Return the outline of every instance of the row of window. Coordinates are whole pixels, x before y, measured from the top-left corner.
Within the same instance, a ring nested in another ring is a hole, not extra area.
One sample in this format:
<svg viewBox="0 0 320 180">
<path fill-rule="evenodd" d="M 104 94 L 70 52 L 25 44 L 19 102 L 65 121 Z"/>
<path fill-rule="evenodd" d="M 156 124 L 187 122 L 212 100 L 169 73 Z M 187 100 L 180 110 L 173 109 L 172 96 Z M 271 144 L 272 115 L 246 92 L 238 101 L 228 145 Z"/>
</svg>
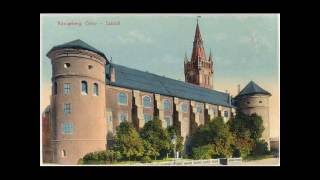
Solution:
<svg viewBox="0 0 320 180">
<path fill-rule="evenodd" d="M 67 69 L 71 67 L 71 64 L 69 63 L 64 63 L 64 68 Z M 88 65 L 88 69 L 90 70 L 94 67 L 92 65 Z"/>
<path fill-rule="evenodd" d="M 88 93 L 88 85 L 86 81 L 81 81 L 81 94 L 83 95 L 87 95 Z M 63 94 L 66 95 L 70 94 L 71 92 L 71 83 L 64 83 L 63 86 Z M 99 94 L 99 88 L 97 83 L 94 83 L 93 86 L 93 95 L 98 96 Z M 54 84 L 54 94 L 56 95 L 58 91 L 58 86 L 56 82 Z"/>
</svg>

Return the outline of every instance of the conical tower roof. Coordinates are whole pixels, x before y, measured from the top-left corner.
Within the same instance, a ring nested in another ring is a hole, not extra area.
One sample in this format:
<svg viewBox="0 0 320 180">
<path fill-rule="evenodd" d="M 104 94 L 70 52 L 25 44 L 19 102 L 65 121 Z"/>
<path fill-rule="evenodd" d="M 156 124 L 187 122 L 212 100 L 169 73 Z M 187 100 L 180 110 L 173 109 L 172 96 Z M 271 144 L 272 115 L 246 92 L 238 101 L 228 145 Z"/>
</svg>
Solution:
<svg viewBox="0 0 320 180">
<path fill-rule="evenodd" d="M 96 53 L 100 55 L 106 59 L 107 59 L 105 55 L 102 52 L 91 46 L 85 42 L 79 39 L 76 40 L 59 45 L 53 47 L 48 53 L 48 54 L 52 51 L 60 49 L 70 48 L 75 49 L 81 49 L 91 51 Z"/>
<path fill-rule="evenodd" d="M 237 97 L 245 95 L 261 94 L 269 95 L 270 97 L 271 95 L 272 94 L 267 91 L 263 89 L 259 86 L 253 81 L 251 81 L 244 87 L 246 88 L 243 88 L 237 96 Z"/>
</svg>

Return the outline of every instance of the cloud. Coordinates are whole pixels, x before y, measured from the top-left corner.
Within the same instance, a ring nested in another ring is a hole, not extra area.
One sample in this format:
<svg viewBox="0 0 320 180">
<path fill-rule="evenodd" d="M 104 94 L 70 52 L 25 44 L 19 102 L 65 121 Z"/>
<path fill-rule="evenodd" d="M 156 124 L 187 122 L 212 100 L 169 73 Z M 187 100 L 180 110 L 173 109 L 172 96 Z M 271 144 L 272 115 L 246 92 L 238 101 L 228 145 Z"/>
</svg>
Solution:
<svg viewBox="0 0 320 180">
<path fill-rule="evenodd" d="M 153 40 L 152 39 L 141 32 L 136 30 L 133 30 L 129 32 L 123 36 L 118 36 L 118 39 L 124 44 L 140 43 L 138 42 L 142 43 L 149 44 L 153 42 Z"/>
</svg>

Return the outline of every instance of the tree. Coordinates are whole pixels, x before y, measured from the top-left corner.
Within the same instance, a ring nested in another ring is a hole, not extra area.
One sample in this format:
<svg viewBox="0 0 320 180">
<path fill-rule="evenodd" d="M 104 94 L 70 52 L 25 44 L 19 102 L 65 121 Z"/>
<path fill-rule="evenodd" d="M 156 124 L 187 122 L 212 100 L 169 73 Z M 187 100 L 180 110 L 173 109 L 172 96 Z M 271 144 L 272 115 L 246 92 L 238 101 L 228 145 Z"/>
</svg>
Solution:
<svg viewBox="0 0 320 180">
<path fill-rule="evenodd" d="M 206 145 L 192 148 L 192 157 L 195 159 L 208 159 L 212 158 L 213 154 L 214 154 L 212 145 L 210 144 L 208 145 Z"/>
<path fill-rule="evenodd" d="M 162 124 L 161 120 L 157 119 L 154 119 L 154 120 L 147 122 L 141 130 L 140 132 L 140 136 L 145 142 L 150 144 L 150 147 L 149 147 L 153 153 L 153 154 L 157 154 L 159 155 L 155 156 L 155 160 L 158 157 L 163 158 L 170 150 L 170 139 L 167 131 L 166 131 L 162 128 Z M 147 147 L 149 146 L 148 144 Z"/>
<path fill-rule="evenodd" d="M 117 128 L 116 135 L 114 139 L 114 145 L 113 150 L 116 151 L 120 152 L 123 157 L 128 159 L 128 160 L 140 158 L 142 155 L 143 157 L 144 150 L 143 143 L 138 133 L 131 123 L 127 122 L 122 122 Z"/>
<path fill-rule="evenodd" d="M 214 158 L 221 157 L 230 157 L 232 154 L 232 149 L 231 145 L 233 144 L 233 137 L 229 129 L 228 125 L 224 123 L 223 119 L 221 117 L 217 117 L 208 123 L 204 125 L 199 126 L 199 127 L 193 135 L 191 141 L 191 145 L 192 149 L 207 145 L 211 145 L 212 152 L 211 156 Z M 206 147 L 207 148 L 210 146 Z"/>
<path fill-rule="evenodd" d="M 172 141 L 174 135 L 176 135 L 176 151 L 183 152 L 183 148 L 184 148 L 183 142 L 184 138 L 179 134 L 178 135 L 179 131 L 178 131 L 175 126 L 171 126 L 166 129 L 166 130 L 169 136 L 169 138 L 170 142 L 169 142 L 171 145 L 171 150 L 173 150 L 174 146 L 171 142 L 171 139 Z"/>
<path fill-rule="evenodd" d="M 233 156 L 238 157 L 245 157 L 253 153 L 254 148 L 257 147 L 261 147 L 261 143 L 259 143 L 259 139 L 260 139 L 264 130 L 262 118 L 256 114 L 249 115 L 245 115 L 245 114 L 241 112 L 237 112 L 237 114 L 235 118 L 231 118 L 227 123 L 234 137 L 233 152 Z M 256 150 L 259 151 L 261 150 Z"/>
</svg>

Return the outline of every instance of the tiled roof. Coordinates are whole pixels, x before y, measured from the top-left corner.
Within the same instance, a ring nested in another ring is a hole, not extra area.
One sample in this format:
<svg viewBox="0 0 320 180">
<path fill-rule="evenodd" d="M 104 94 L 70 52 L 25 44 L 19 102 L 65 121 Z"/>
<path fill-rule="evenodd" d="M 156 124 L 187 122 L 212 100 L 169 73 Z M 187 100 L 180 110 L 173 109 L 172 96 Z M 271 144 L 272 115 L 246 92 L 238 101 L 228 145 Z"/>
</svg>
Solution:
<svg viewBox="0 0 320 180">
<path fill-rule="evenodd" d="M 221 92 L 200 87 L 199 86 L 168 78 L 154 74 L 146 72 L 141 71 L 116 64 L 111 64 L 115 69 L 115 82 L 107 81 L 107 84 L 132 89 L 155 93 L 163 95 L 175 97 L 202 102 L 229 107 L 235 107 L 229 104 L 228 94 Z M 111 66 L 107 64 L 106 69 L 106 73 L 110 72 L 109 67 Z"/>
<path fill-rule="evenodd" d="M 240 92 L 236 97 L 242 96 L 245 95 L 262 94 L 268 95 L 272 96 L 270 95 L 272 94 L 267 91 L 263 89 L 254 82 L 252 81 L 250 81 Z"/>
<path fill-rule="evenodd" d="M 48 55 L 51 51 L 55 50 L 67 48 L 78 49 L 80 49 L 92 51 L 100 55 L 106 59 L 107 59 L 105 55 L 105 54 L 93 47 L 89 45 L 83 41 L 79 39 L 75 40 L 70 42 L 55 46 L 48 52 Z"/>
</svg>

